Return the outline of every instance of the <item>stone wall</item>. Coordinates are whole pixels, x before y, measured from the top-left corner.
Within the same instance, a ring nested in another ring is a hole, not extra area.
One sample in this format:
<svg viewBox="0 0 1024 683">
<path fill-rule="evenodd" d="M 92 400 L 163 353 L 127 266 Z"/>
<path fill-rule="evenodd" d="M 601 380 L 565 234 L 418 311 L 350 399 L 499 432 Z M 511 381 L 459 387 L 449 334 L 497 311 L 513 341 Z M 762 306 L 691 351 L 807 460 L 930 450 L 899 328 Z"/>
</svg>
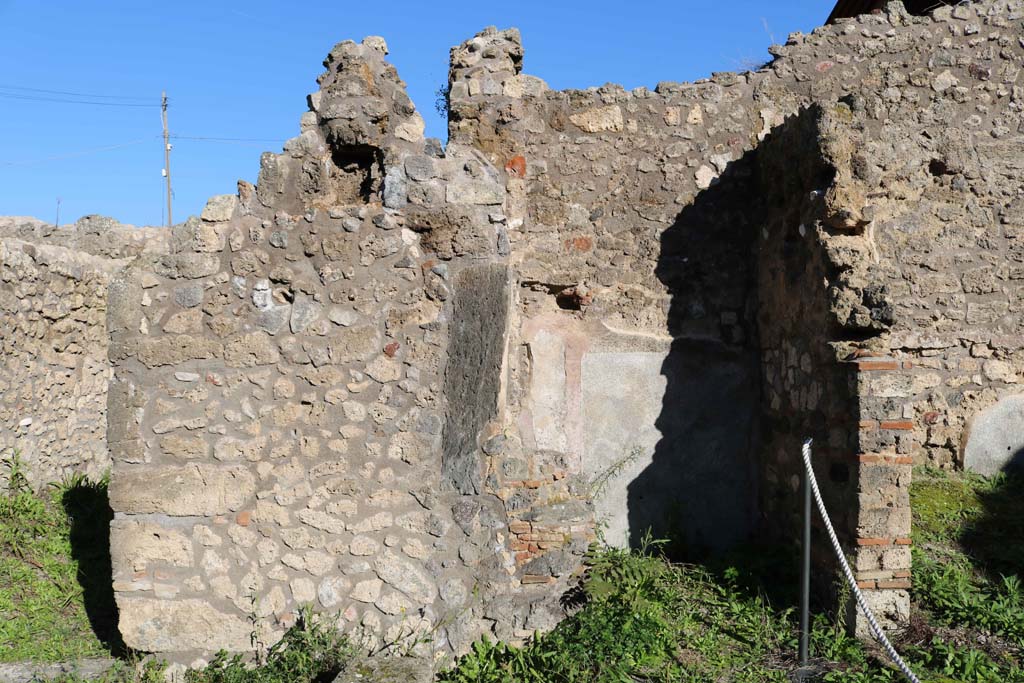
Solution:
<svg viewBox="0 0 1024 683">
<path fill-rule="evenodd" d="M 151 229 L 136 229 L 99 217 L 86 217 L 73 226 L 59 229 L 30 218 L 0 218 L 0 438 L 0 457 L 8 463 L 0 468 L 0 482 L 7 479 L 12 458 L 16 456 L 29 483 L 38 488 L 76 473 L 98 478 L 109 469 L 110 460 L 106 444 L 106 390 L 111 371 L 107 356 L 106 301 L 108 280 L 115 271 L 144 249 L 159 249 L 160 235 Z"/>
<path fill-rule="evenodd" d="M 574 581 L 589 541 L 637 545 L 649 529 L 685 558 L 730 547 L 754 536 L 793 539 L 800 507 L 800 443 L 815 437 L 816 471 L 861 583 L 890 624 L 906 618 L 909 585 L 910 464 L 992 464 L 1024 451 L 1015 394 L 1020 370 L 1020 1 L 999 0 L 908 16 L 900 7 L 793 36 L 757 71 L 626 91 L 619 86 L 556 92 L 525 72 L 518 31 L 488 29 L 451 51 L 449 144 L 423 139 L 423 126 L 378 38 L 338 44 L 282 154 L 264 154 L 257 186 L 244 183 L 168 234 L 166 246 L 98 255 L 109 260 L 136 257 L 94 281 L 92 304 L 69 308 L 73 322 L 102 338 L 97 317 L 73 311 L 109 307 L 111 531 L 116 600 L 127 645 L 190 663 L 218 648 L 251 649 L 254 624 L 258 640 L 269 644 L 293 623 L 303 603 L 385 650 L 412 644 L 441 656 L 465 650 L 480 633 L 524 637 L 560 616 L 556 597 Z M 25 289 L 7 298 L 31 323 L 45 315 L 47 300 Z M 832 584 L 828 546 L 816 542 L 822 593 Z M 19 268 L 42 268 L 31 250 L 10 250 Z M 98 364 L 97 396 L 109 370 Z"/>
<path fill-rule="evenodd" d="M 111 289 L 111 357 L 117 369 L 110 394 L 114 578 L 122 634 L 129 646 L 187 661 L 213 649 L 248 650 L 252 616 L 261 642 L 274 642 L 306 603 L 336 614 L 339 626 L 387 649 L 408 647 L 425 634 L 437 653 L 464 650 L 479 633 L 496 628 L 507 637 L 526 634 L 529 605 L 520 610 L 502 600 L 513 593 L 514 566 L 504 505 L 488 490 L 479 452 L 501 410 L 502 370 L 509 298 L 502 177 L 477 150 L 423 140 L 423 121 L 412 107 L 378 37 L 342 43 L 331 52 L 298 136 L 278 155 L 264 154 L 257 188 L 241 183 L 238 196 L 213 197 L 201 216 L 174 228 L 169 257 L 137 261 Z"/>
<path fill-rule="evenodd" d="M 1019 86 L 1021 2 L 991 2 L 936 10 L 931 17 L 909 17 L 900 6 L 791 38 L 765 70 L 629 91 L 613 86 L 555 93 L 521 71 L 517 34 L 485 32 L 453 54 L 453 74 L 471 73 L 468 85 L 453 82 L 450 139 L 475 145 L 507 169 L 512 260 L 519 286 L 510 357 L 510 440 L 531 476 L 527 491 L 502 493 L 518 510 L 544 503 L 547 490 L 593 501 L 614 542 L 635 541 L 648 526 L 695 546 L 734 543 L 759 527 L 792 539 L 799 506 L 799 447 L 805 437 L 816 436 L 820 479 L 864 584 L 890 620 L 906 617 L 909 568 L 909 473 L 911 461 L 949 466 L 977 441 L 979 450 L 1020 453 L 1019 401 L 999 405 L 979 419 L 970 439 L 966 429 L 977 408 L 1015 391 L 1018 324 L 1012 262 L 1020 140 Z M 767 144 L 765 138 L 786 125 L 799 126 L 797 142 Z M 845 124 L 806 113 L 814 102 L 850 118 Z M 522 561 L 537 562 L 545 550 L 533 545 Z M 569 463 L 564 474 L 549 463 Z M 803 124 L 784 122 L 799 113 Z"/>
</svg>

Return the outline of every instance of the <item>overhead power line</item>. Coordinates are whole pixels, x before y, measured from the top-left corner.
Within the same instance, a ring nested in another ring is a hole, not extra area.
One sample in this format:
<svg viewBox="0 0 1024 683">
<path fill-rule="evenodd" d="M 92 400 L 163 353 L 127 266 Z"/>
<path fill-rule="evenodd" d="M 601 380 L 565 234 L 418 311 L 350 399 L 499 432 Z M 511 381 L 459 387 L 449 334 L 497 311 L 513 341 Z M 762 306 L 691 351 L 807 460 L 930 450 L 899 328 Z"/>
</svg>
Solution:
<svg viewBox="0 0 1024 683">
<path fill-rule="evenodd" d="M 138 101 L 149 101 L 153 99 L 152 97 L 143 97 L 86 93 L 70 91 L 44 89 L 0 84 L 0 89 L 38 93 L 65 95 L 97 99 L 133 100 Z"/>
<path fill-rule="evenodd" d="M 158 139 L 163 136 L 156 135 L 140 139 L 117 144 L 85 149 L 53 156 L 27 160 L 0 161 L 0 167 L 30 165 L 78 157 L 96 153 L 118 149 L 148 142 L 154 139 Z M 217 142 L 263 142 L 282 143 L 282 139 L 254 138 L 226 138 L 199 136 L 181 136 L 170 134 L 169 139 L 178 139 Z"/>
<path fill-rule="evenodd" d="M 83 156 L 95 153 L 118 149 L 136 145 L 151 141 L 152 137 L 145 138 L 118 144 L 81 150 L 64 154 L 30 160 L 0 162 L 0 166 L 7 167 L 29 165 Z"/>
<path fill-rule="evenodd" d="M 150 104 L 141 103 L 113 102 L 73 99 L 52 97 L 40 95 L 34 95 L 0 92 L 0 98 L 13 100 L 47 102 L 69 104 L 79 104 L 115 107 L 133 107 L 154 108 L 162 106 L 158 103 Z"/>
<path fill-rule="evenodd" d="M 282 143 L 284 139 L 278 138 L 273 139 L 265 138 L 242 138 L 220 137 L 196 136 L 191 136 L 172 134 L 169 138 L 174 139 L 194 140 L 220 142 L 261 142 Z"/>
</svg>

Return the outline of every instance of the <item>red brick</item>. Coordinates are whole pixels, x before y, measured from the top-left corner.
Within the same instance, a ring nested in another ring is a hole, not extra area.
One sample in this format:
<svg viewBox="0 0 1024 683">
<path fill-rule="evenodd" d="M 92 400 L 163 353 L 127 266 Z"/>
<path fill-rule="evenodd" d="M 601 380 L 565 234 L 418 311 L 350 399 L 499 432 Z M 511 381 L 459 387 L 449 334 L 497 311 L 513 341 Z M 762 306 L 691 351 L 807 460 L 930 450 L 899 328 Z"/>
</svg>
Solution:
<svg viewBox="0 0 1024 683">
<path fill-rule="evenodd" d="M 883 458 L 881 455 L 873 454 L 862 454 L 858 456 L 858 460 L 860 463 L 869 464 L 882 462 Z"/>
<path fill-rule="evenodd" d="M 859 546 L 873 546 L 890 545 L 891 543 L 890 539 L 882 538 L 858 538 L 855 543 Z"/>
<path fill-rule="evenodd" d="M 518 540 L 513 540 L 510 544 L 510 549 L 513 551 L 520 552 L 528 550 L 528 545 L 526 542 Z"/>
<path fill-rule="evenodd" d="M 236 523 L 241 526 L 248 526 L 251 521 L 251 511 L 241 511 L 236 514 Z"/>
<path fill-rule="evenodd" d="M 903 361 L 902 364 L 903 369 L 907 369 L 908 370 L 913 368 L 914 367 L 913 362 L 909 361 Z"/>
<path fill-rule="evenodd" d="M 541 480 L 526 480 L 522 482 L 522 486 L 526 488 L 535 489 L 539 488 L 544 485 L 545 482 Z"/>
<path fill-rule="evenodd" d="M 858 424 L 860 430 L 870 430 L 874 429 L 878 427 L 878 422 L 874 420 L 860 420 Z"/>
<path fill-rule="evenodd" d="M 891 459 L 894 464 L 907 465 L 913 465 L 913 456 L 898 456 Z"/>
<path fill-rule="evenodd" d="M 895 538 L 895 545 L 912 545 L 912 540 L 908 537 Z"/>
<path fill-rule="evenodd" d="M 857 582 L 858 587 L 862 589 L 874 589 L 876 586 L 876 582 L 873 580 L 862 580 Z"/>
<path fill-rule="evenodd" d="M 914 429 L 914 423 L 910 420 L 890 420 L 886 421 L 882 421 L 880 424 L 881 429 L 892 430 L 898 430 L 905 431 Z"/>
<path fill-rule="evenodd" d="M 908 579 L 891 579 L 889 580 L 881 580 L 877 581 L 879 589 L 911 589 L 911 581 Z"/>
<path fill-rule="evenodd" d="M 529 533 L 531 530 L 531 523 L 526 521 L 512 521 L 509 525 L 510 532 L 514 534 L 520 534 Z"/>
<path fill-rule="evenodd" d="M 893 576 L 896 578 L 910 578 L 911 574 L 910 570 L 898 570 L 893 572 Z"/>
<path fill-rule="evenodd" d="M 393 341 L 385 346 L 383 350 L 385 355 L 393 358 L 396 354 L 400 346 L 399 342 Z"/>
<path fill-rule="evenodd" d="M 511 158 L 505 166 L 505 170 L 511 175 L 519 178 L 525 177 L 527 167 L 525 158 L 519 154 Z"/>
<path fill-rule="evenodd" d="M 525 563 L 534 557 L 534 553 L 526 552 L 517 552 L 515 556 L 515 561 L 519 564 Z"/>
<path fill-rule="evenodd" d="M 860 371 L 887 371 L 898 370 L 900 367 L 900 363 L 896 361 L 856 361 L 857 369 Z"/>
<path fill-rule="evenodd" d="M 593 246 L 593 239 L 587 236 L 580 236 L 565 240 L 565 246 L 567 250 L 573 249 L 582 252 L 590 251 Z"/>
</svg>

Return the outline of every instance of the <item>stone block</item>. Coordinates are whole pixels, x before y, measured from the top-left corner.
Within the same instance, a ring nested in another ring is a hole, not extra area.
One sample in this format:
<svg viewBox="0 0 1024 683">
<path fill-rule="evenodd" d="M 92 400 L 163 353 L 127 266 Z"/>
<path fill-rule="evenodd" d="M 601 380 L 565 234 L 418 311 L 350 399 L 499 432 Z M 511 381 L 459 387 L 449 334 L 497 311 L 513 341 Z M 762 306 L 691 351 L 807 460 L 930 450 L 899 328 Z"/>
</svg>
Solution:
<svg viewBox="0 0 1024 683">
<path fill-rule="evenodd" d="M 430 605 L 438 593 L 435 583 L 422 567 L 409 561 L 390 551 L 384 551 L 374 562 L 374 569 L 381 580 L 410 597 L 420 605 Z"/>
<path fill-rule="evenodd" d="M 446 191 L 446 200 L 451 204 L 497 205 L 503 203 L 505 198 L 505 192 L 502 186 L 493 181 L 469 179 L 457 179 L 448 184 Z"/>
<path fill-rule="evenodd" d="M 223 352 L 225 364 L 229 367 L 252 367 L 276 363 L 280 359 L 280 354 L 271 337 L 262 331 L 235 336 L 225 343 Z"/>
<path fill-rule="evenodd" d="M 209 199 L 201 214 L 202 220 L 210 222 L 223 222 L 231 219 L 238 204 L 238 198 L 234 195 L 216 195 Z"/>
<path fill-rule="evenodd" d="M 139 651 L 168 653 L 199 650 L 204 651 L 215 651 L 219 649 L 236 652 L 246 651 L 251 648 L 251 624 L 241 616 L 222 612 L 206 601 L 195 599 L 175 601 L 117 595 L 117 604 L 120 615 L 119 630 L 127 646 Z"/>
<path fill-rule="evenodd" d="M 172 335 L 163 337 L 139 339 L 137 347 L 137 356 L 139 361 L 149 368 L 170 365 L 177 365 L 189 360 L 203 360 L 220 357 L 224 352 L 223 344 L 215 340 L 191 335 Z"/>
<path fill-rule="evenodd" d="M 183 460 L 194 460 L 206 458 L 210 451 L 210 445 L 203 435 L 169 434 L 160 439 L 160 450 L 172 458 L 179 458 Z"/>
<path fill-rule="evenodd" d="M 185 223 L 173 227 L 171 240 L 172 251 L 176 253 L 216 253 L 224 250 L 226 240 L 223 228 L 220 224 L 203 221 L 191 216 Z"/>
<path fill-rule="evenodd" d="M 964 452 L 964 468 L 987 476 L 991 476 L 1009 468 L 1024 465 L 1024 394 L 1015 394 L 1004 398 L 992 406 L 973 416 L 967 425 Z"/>
<path fill-rule="evenodd" d="M 480 462 L 476 441 L 484 426 L 496 414 L 500 387 L 508 309 L 508 270 L 503 264 L 469 267 L 460 273 L 455 280 L 455 300 L 453 309 L 445 384 L 448 406 L 447 417 L 442 436 L 442 473 L 447 485 L 464 494 L 477 493 L 481 483 Z"/>
<path fill-rule="evenodd" d="M 111 457 L 114 461 L 127 463 L 140 462 L 144 459 L 144 446 L 139 433 L 140 419 L 145 401 L 145 393 L 138 391 L 136 384 L 127 378 L 115 375 L 108 384 L 107 403 L 107 442 Z"/>
<path fill-rule="evenodd" d="M 583 130 L 590 133 L 607 132 L 621 132 L 625 126 L 621 108 L 616 105 L 588 109 L 569 116 L 571 122 Z"/>
<path fill-rule="evenodd" d="M 334 330 L 327 339 L 327 352 L 331 363 L 338 364 L 367 360 L 380 350 L 381 336 L 379 329 L 371 324 Z"/>
<path fill-rule="evenodd" d="M 894 631 L 904 627 L 909 623 L 910 615 L 910 598 L 908 590 L 865 590 L 864 594 L 865 602 L 876 617 L 882 629 L 886 631 Z M 850 599 L 847 607 L 848 623 L 853 623 L 856 637 L 866 640 L 873 640 L 873 636 L 866 618 L 853 599 Z"/>
<path fill-rule="evenodd" d="M 204 464 L 192 464 L 183 466 L 167 466 L 123 467 L 115 470 L 111 478 L 109 492 L 111 508 L 116 512 L 135 514 L 150 513 L 161 513 L 174 516 L 211 516 L 235 511 L 243 507 L 255 492 L 255 477 L 245 466 L 220 466 Z"/>
<path fill-rule="evenodd" d="M 861 538 L 872 538 L 889 539 L 909 537 L 911 529 L 911 507 L 891 508 L 874 509 L 860 508 L 857 520 L 857 536 Z"/>
<path fill-rule="evenodd" d="M 180 530 L 170 528 L 154 523 L 121 518 L 111 521 L 111 563 L 119 573 L 132 573 L 146 570 L 151 563 L 162 563 L 177 567 L 193 567 L 193 554 L 191 538 Z"/>
</svg>

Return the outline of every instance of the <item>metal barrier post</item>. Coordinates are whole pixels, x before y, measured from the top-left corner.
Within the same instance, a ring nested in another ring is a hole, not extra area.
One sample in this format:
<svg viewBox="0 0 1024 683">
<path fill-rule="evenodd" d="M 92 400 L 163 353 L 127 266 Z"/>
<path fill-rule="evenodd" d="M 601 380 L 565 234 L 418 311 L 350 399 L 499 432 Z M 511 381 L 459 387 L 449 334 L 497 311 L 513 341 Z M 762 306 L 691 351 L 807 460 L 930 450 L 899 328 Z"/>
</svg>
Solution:
<svg viewBox="0 0 1024 683">
<path fill-rule="evenodd" d="M 809 609 L 810 575 L 811 513 L 812 494 L 808 476 L 806 472 L 803 481 L 804 502 L 801 577 L 799 661 L 801 667 L 807 666 L 809 657 Z"/>
</svg>

